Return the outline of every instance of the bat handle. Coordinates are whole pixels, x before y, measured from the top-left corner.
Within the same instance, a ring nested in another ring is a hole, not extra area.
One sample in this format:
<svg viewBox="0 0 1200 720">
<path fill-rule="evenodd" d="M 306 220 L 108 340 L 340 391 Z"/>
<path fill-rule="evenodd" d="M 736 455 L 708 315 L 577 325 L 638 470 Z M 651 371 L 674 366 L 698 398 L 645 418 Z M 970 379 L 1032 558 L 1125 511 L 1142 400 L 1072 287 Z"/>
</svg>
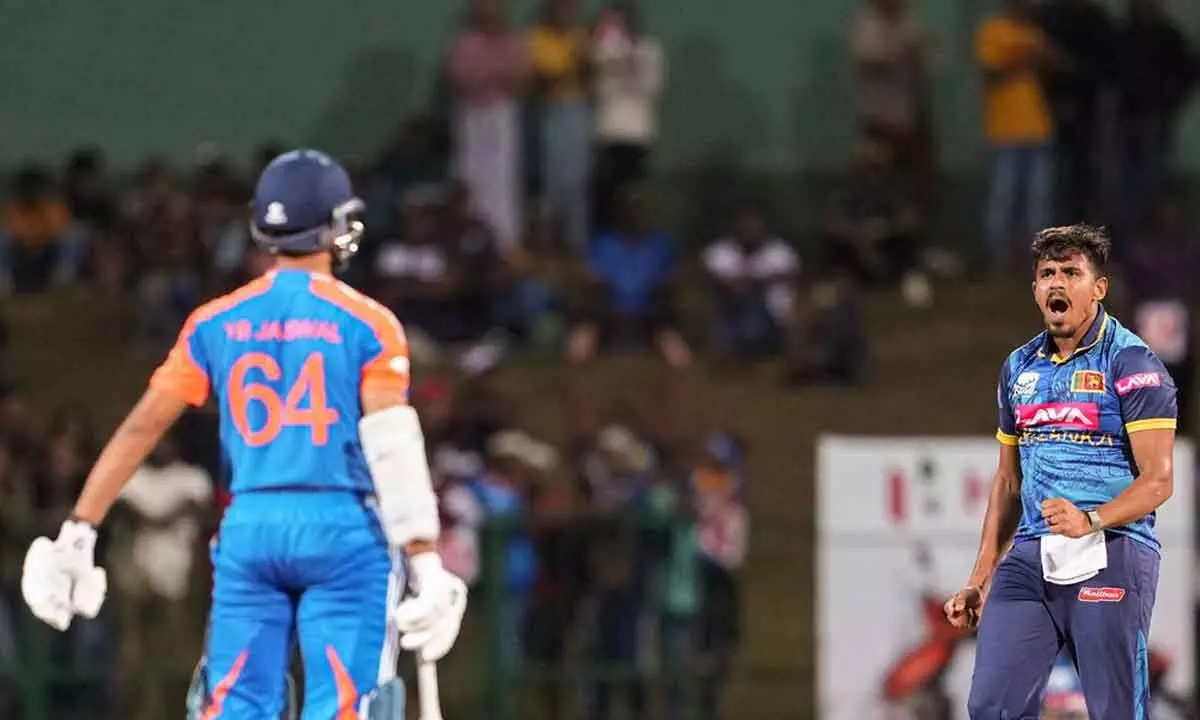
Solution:
<svg viewBox="0 0 1200 720">
<path fill-rule="evenodd" d="M 417 667 L 420 720 L 443 720 L 440 703 L 437 667 L 435 663 L 418 659 Z"/>
</svg>

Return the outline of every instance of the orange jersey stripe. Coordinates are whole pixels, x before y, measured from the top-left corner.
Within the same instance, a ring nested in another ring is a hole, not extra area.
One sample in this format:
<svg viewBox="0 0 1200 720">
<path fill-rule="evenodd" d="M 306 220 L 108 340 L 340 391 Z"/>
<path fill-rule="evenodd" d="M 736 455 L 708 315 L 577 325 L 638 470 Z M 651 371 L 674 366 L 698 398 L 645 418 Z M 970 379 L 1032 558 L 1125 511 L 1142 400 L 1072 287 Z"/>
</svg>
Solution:
<svg viewBox="0 0 1200 720">
<path fill-rule="evenodd" d="M 356 706 L 358 698 L 358 691 L 345 666 L 341 661 L 335 649 L 331 646 L 326 646 L 326 655 L 331 667 L 337 694 L 337 713 L 334 720 L 358 720 L 358 715 L 356 711 Z"/>
<path fill-rule="evenodd" d="M 248 651 L 243 651 L 239 655 L 230 671 L 221 679 L 213 690 L 207 707 L 202 716 L 202 720 L 214 720 L 221 715 L 225 700 L 240 676 L 248 659 Z"/>
<path fill-rule="evenodd" d="M 151 387 L 174 396 L 193 406 L 202 406 L 207 399 L 210 389 L 210 383 L 207 374 L 193 358 L 189 346 L 190 340 L 198 325 L 268 291 L 273 285 L 273 274 L 267 273 L 228 294 L 201 305 L 189 316 L 175 344 L 164 363 L 157 368 L 150 380 Z"/>
<path fill-rule="evenodd" d="M 392 312 L 382 305 L 331 277 L 317 275 L 310 284 L 310 291 L 318 297 L 344 310 L 370 327 L 382 347 L 381 351 L 362 368 L 362 388 L 394 389 L 405 393 L 410 386 L 409 357 L 407 341 L 403 328 Z"/>
</svg>

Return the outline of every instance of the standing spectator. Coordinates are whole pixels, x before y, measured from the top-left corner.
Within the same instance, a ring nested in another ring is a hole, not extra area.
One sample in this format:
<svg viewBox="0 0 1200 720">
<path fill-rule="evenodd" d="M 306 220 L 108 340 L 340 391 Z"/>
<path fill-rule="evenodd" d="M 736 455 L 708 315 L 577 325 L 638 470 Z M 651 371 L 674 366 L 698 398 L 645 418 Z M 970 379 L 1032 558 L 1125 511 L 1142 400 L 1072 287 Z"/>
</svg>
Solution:
<svg viewBox="0 0 1200 720">
<path fill-rule="evenodd" d="M 740 636 L 741 592 L 739 575 L 747 557 L 749 534 L 749 517 L 745 499 L 745 471 L 744 450 L 739 440 L 726 433 L 716 433 L 707 440 L 704 458 L 692 476 L 691 485 L 697 520 L 697 539 L 700 555 L 701 600 L 697 634 L 700 698 L 699 704 L 701 720 L 714 720 L 721 716 L 721 700 Z"/>
<path fill-rule="evenodd" d="M 1169 190 L 1159 201 L 1153 215 L 1152 225 L 1145 234 L 1134 237 L 1130 247 L 1127 268 L 1135 329 L 1162 361 L 1175 382 L 1178 393 L 1178 426 L 1180 434 L 1188 434 L 1192 428 L 1194 406 L 1195 378 L 1191 313 L 1200 301 L 1200 291 L 1196 280 L 1200 275 L 1200 236 L 1187 226 L 1182 193 Z"/>
<path fill-rule="evenodd" d="M 1017 239 L 1030 237 L 1050 223 L 1053 191 L 1053 122 L 1040 80 L 1040 74 L 1048 65 L 1054 53 L 1043 32 L 1034 24 L 1032 0 L 1004 0 L 1004 8 L 1000 13 L 984 21 L 976 35 L 976 54 L 984 75 L 984 113 L 986 138 L 993 155 L 985 222 L 987 243 L 993 270 L 1004 270 L 1013 260 Z"/>
<path fill-rule="evenodd" d="M 704 251 L 704 264 L 715 290 L 716 311 L 713 333 L 718 354 L 725 359 L 764 356 L 784 350 L 792 330 L 800 259 L 794 249 L 780 238 L 770 234 L 760 211 L 755 206 L 747 205 L 737 211 L 730 236 L 717 240 Z"/>
<path fill-rule="evenodd" d="M 659 455 L 652 445 L 629 427 L 616 424 L 603 428 L 581 458 L 580 471 L 593 522 L 588 554 L 592 580 L 588 606 L 594 621 L 592 625 L 594 660 L 603 666 L 635 671 L 639 669 L 642 623 L 645 615 L 651 559 L 645 529 L 639 520 L 647 509 L 648 496 L 661 469 Z M 641 718 L 645 709 L 645 686 L 640 676 L 622 678 L 599 677 L 590 689 L 587 717 L 591 720 L 609 720 L 619 696 L 626 696 L 630 717 Z"/>
<path fill-rule="evenodd" d="M 588 198 L 591 158 L 591 113 L 585 96 L 588 55 L 586 32 L 579 22 L 577 0 L 545 0 L 541 18 L 532 31 L 530 49 L 534 72 L 539 119 L 541 171 L 547 203 L 555 227 L 571 248 L 582 252 L 588 240 Z"/>
<path fill-rule="evenodd" d="M 69 206 L 57 190 L 49 172 L 40 166 L 28 165 L 18 170 L 12 182 L 8 199 L 3 208 L 2 224 L 0 228 L 0 263 L 5 274 L 4 282 L 21 292 L 43 291 L 50 283 L 61 284 L 73 279 L 80 268 L 85 248 L 84 239 L 73 225 Z"/>
<path fill-rule="evenodd" d="M 533 598 L 538 566 L 535 547 L 532 536 L 523 520 L 528 510 L 530 471 L 512 441 L 513 433 L 500 432 L 488 440 L 484 471 L 467 485 L 479 503 L 482 522 L 492 524 L 485 532 L 481 545 L 485 557 L 501 557 L 503 565 L 484 578 L 499 584 L 497 596 L 501 598 L 502 636 L 501 656 L 505 670 L 511 670 L 525 659 L 527 613 Z M 501 544 L 498 552 L 492 552 L 491 541 Z"/>
<path fill-rule="evenodd" d="M 605 7 L 595 28 L 591 50 L 594 76 L 595 128 L 598 151 L 596 184 L 596 228 L 602 232 L 612 230 L 618 218 L 618 194 L 622 188 L 645 177 L 648 158 L 658 134 L 658 103 L 663 87 L 665 71 L 665 60 L 660 42 L 644 32 L 635 8 L 627 2 L 616 2 Z"/>
<path fill-rule="evenodd" d="M 680 329 L 673 298 L 677 267 L 673 246 L 665 234 L 651 229 L 646 197 L 630 188 L 624 193 L 622 221 L 616 230 L 597 236 L 590 249 L 587 268 L 589 284 L 584 313 L 569 333 L 567 355 L 573 366 L 577 413 L 585 434 L 590 434 L 594 420 L 593 398 L 588 366 L 603 346 L 653 346 L 662 357 L 672 373 L 664 388 L 667 393 L 661 407 L 678 411 L 681 401 L 683 372 L 692 362 L 692 352 Z"/>
<path fill-rule="evenodd" d="M 1131 0 L 1128 18 L 1120 31 L 1117 49 L 1118 117 L 1122 185 L 1121 196 L 1126 204 L 1122 219 L 1123 227 L 1134 230 L 1147 220 L 1152 206 L 1170 173 L 1175 128 L 1200 72 L 1197 59 L 1186 38 L 1167 15 L 1159 0 Z"/>
<path fill-rule="evenodd" d="M 1097 222 L 1103 177 L 1101 130 L 1104 114 L 1101 100 L 1104 89 L 1111 84 L 1117 47 L 1114 26 L 1106 10 L 1094 0 L 1051 0 L 1044 9 L 1043 25 L 1047 38 L 1066 55 L 1062 64 L 1045 68 L 1043 79 L 1056 131 L 1059 196 L 1064 223 Z"/>
<path fill-rule="evenodd" d="M 122 654 L 130 677 L 137 678 L 136 688 L 129 689 L 139 697 L 137 705 L 146 718 L 166 716 L 171 700 L 165 695 L 172 673 L 187 672 L 187 666 L 172 666 L 171 660 L 177 656 L 169 650 L 190 628 L 186 619 L 187 597 L 204 517 L 213 497 L 212 480 L 204 470 L 183 460 L 175 436 L 167 436 L 152 453 L 146 464 L 136 471 L 123 491 L 119 501 L 132 515 L 133 534 L 129 557 L 118 565 L 126 570 L 117 577 L 124 584 L 127 627 L 138 627 L 142 632 L 126 632 L 121 635 L 128 643 Z"/>
<path fill-rule="evenodd" d="M 924 203 L 931 199 L 934 168 L 933 130 L 930 116 L 925 56 L 930 40 L 907 0 L 867 0 L 856 13 L 851 26 L 850 45 L 856 72 L 856 99 L 859 124 L 863 132 L 878 137 L 890 145 L 899 173 L 918 190 L 918 195 Z"/>
<path fill-rule="evenodd" d="M 452 42 L 448 62 L 448 73 L 454 96 L 453 135 L 456 174 L 467 182 L 484 219 L 496 232 L 503 248 L 509 248 L 519 240 L 523 201 L 521 195 L 520 142 L 521 132 L 519 100 L 529 69 L 527 45 L 507 27 L 505 0 L 474 0 L 468 21 Z"/>
</svg>

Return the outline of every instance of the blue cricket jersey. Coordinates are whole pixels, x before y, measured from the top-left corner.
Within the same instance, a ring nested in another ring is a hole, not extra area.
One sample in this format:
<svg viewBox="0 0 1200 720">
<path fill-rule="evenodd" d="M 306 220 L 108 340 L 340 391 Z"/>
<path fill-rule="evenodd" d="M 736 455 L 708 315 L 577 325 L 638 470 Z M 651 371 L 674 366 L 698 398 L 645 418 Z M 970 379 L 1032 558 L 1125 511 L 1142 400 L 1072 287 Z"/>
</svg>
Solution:
<svg viewBox="0 0 1200 720">
<path fill-rule="evenodd" d="M 324 489 L 372 493 L 373 485 L 360 445 L 357 426 L 362 415 L 361 398 L 365 385 L 385 386 L 407 392 L 409 385 L 409 355 L 402 327 L 390 311 L 328 275 L 278 268 L 223 297 L 201 306 L 188 319 L 173 350 L 151 379 L 151 385 L 197 407 L 204 404 L 211 392 L 219 401 L 221 445 L 232 471 L 230 489 L 233 494 L 266 489 Z"/>
<path fill-rule="evenodd" d="M 1040 510 L 1043 500 L 1062 496 L 1083 510 L 1091 510 L 1112 500 L 1131 484 L 1138 473 L 1130 443 L 1130 433 L 1153 429 L 1175 429 L 1177 421 L 1176 386 L 1163 365 L 1144 342 L 1101 308 L 1077 350 L 1066 357 L 1058 357 L 1052 338 L 1045 331 L 1011 353 L 1003 365 L 998 386 L 999 426 L 997 437 L 1004 444 L 1020 446 L 1022 516 L 1014 539 L 1018 541 L 1050 534 Z M 1155 513 L 1126 526 L 1110 528 L 1158 550 L 1159 542 L 1154 531 Z"/>
</svg>

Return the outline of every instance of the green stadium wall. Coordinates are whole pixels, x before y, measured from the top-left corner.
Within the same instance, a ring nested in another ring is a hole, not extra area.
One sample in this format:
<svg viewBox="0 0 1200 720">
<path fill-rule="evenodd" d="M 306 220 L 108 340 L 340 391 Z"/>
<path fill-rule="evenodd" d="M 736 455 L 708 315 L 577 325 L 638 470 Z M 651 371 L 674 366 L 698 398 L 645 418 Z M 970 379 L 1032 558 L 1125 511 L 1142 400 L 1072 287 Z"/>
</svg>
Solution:
<svg viewBox="0 0 1200 720">
<path fill-rule="evenodd" d="M 376 149 L 402 116 L 429 108 L 441 46 L 466 3 L 461 0 L 359 0 L 345 3 L 311 0 L 251 0 L 201 3 L 176 0 L 126 0 L 116 3 L 7 0 L 0 37 L 0 167 L 31 159 L 56 161 L 74 146 L 91 142 L 106 147 L 117 166 L 129 167 L 151 153 L 184 160 L 200 142 L 212 141 L 236 158 L 246 158 L 256 144 L 269 138 L 321 146 L 343 155 L 367 154 Z M 670 66 L 663 111 L 665 131 L 655 163 L 661 172 L 684 171 L 720 159 L 773 175 L 829 170 L 843 165 L 852 139 L 850 71 L 844 44 L 846 21 L 860 0 L 679 0 L 643 0 L 648 25 L 666 44 Z M 952 172 L 978 170 L 985 159 L 979 136 L 978 81 L 971 57 L 971 30 L 995 0 L 914 0 L 924 21 L 942 39 L 934 68 L 935 109 L 943 166 Z M 1183 128 L 1182 156 L 1188 170 L 1200 169 L 1200 113 L 1192 109 Z M 1200 13 L 1182 11 L 1188 0 L 1172 0 L 1190 32 L 1200 30 Z M 533 0 L 515 3 L 513 18 L 524 25 L 533 17 Z"/>
</svg>

